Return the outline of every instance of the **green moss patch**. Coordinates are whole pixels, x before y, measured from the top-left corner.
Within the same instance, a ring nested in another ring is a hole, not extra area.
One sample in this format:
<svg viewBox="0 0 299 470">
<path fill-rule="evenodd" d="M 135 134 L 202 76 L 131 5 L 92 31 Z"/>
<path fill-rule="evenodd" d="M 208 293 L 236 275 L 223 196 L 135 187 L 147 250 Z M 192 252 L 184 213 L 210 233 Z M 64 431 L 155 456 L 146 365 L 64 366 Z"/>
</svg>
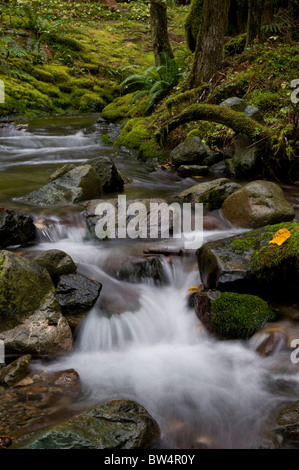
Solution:
<svg viewBox="0 0 299 470">
<path fill-rule="evenodd" d="M 238 339 L 246 339 L 251 336 L 267 322 L 273 319 L 273 313 L 266 302 L 257 296 L 228 292 L 224 292 L 219 295 L 216 300 L 211 300 L 211 307 L 212 311 L 211 324 L 212 330 L 217 334 L 225 338 Z"/>
<path fill-rule="evenodd" d="M 251 257 L 250 263 L 252 271 L 257 278 L 267 284 L 274 282 L 279 284 L 280 280 L 288 279 L 293 280 L 294 283 L 299 282 L 299 222 L 289 222 L 266 227 L 262 237 L 263 246 L 259 250 L 255 250 Z M 290 231 L 291 235 L 282 245 L 269 244 L 275 233 L 284 228 L 286 228 Z"/>
</svg>

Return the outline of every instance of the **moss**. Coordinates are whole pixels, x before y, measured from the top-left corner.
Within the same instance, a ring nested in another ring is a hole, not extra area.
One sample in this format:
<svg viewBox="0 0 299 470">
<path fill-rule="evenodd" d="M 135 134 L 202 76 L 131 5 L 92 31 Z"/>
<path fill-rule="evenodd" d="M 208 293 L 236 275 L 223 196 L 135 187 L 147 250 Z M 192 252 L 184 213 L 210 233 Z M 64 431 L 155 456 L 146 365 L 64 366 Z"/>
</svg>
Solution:
<svg viewBox="0 0 299 470">
<path fill-rule="evenodd" d="M 284 279 L 291 279 L 295 284 L 299 277 L 299 222 L 288 222 L 266 227 L 262 239 L 263 246 L 259 250 L 255 250 L 251 256 L 250 265 L 255 276 L 266 284 L 283 282 Z M 281 246 L 273 244 L 269 244 L 276 232 L 282 228 L 286 228 L 290 231 L 291 235 Z"/>
<path fill-rule="evenodd" d="M 147 128 L 147 122 L 148 122 L 146 118 L 131 118 L 123 127 L 120 136 L 116 139 L 115 144 L 117 147 L 122 145 L 134 149 L 139 149 L 144 140 L 149 140 L 151 136 Z"/>
<path fill-rule="evenodd" d="M 256 106 L 260 108 L 263 112 L 267 112 L 274 109 L 278 109 L 282 107 L 284 103 L 284 99 L 282 96 L 275 92 L 270 91 L 262 92 L 259 90 L 255 93 L 253 93 L 251 102 Z"/>
<path fill-rule="evenodd" d="M 245 48 L 246 42 L 246 33 L 244 33 L 230 39 L 224 46 L 224 54 L 226 55 L 230 55 L 239 54 L 243 52 Z"/>
<path fill-rule="evenodd" d="M 49 73 L 51 74 L 52 79 L 52 83 L 56 83 L 56 84 L 69 82 L 70 78 L 69 72 L 70 72 L 69 68 L 65 66 L 53 65 L 44 65 L 44 70 Z"/>
<path fill-rule="evenodd" d="M 259 242 L 255 237 L 250 237 L 241 239 L 236 239 L 230 244 L 231 249 L 235 252 L 243 252 L 248 251 L 251 249 L 256 249 Z"/>
<path fill-rule="evenodd" d="M 54 80 L 53 79 L 51 73 L 43 69 L 38 67 L 34 67 L 31 71 L 31 75 L 38 80 L 43 82 L 50 83 Z"/>
<path fill-rule="evenodd" d="M 97 94 L 93 92 L 88 92 L 83 95 L 80 100 L 79 105 L 79 110 L 82 111 L 86 111 L 91 110 L 100 112 L 104 108 L 106 104 L 101 97 Z"/>
<path fill-rule="evenodd" d="M 111 145 L 112 143 L 111 139 L 109 135 L 105 134 L 106 135 L 101 135 L 100 137 L 102 142 L 106 145 Z"/>
<path fill-rule="evenodd" d="M 146 100 L 141 100 L 137 103 L 133 103 L 132 100 L 134 93 L 130 93 L 116 99 L 105 107 L 102 113 L 102 117 L 112 122 L 123 121 L 125 118 L 132 117 L 142 116 L 144 113 L 146 105 Z M 105 94 L 105 92 L 102 93 Z"/>
<path fill-rule="evenodd" d="M 274 316 L 267 303 L 259 297 L 246 294 L 240 294 L 229 292 L 224 292 L 219 295 L 216 300 L 211 301 L 212 316 L 211 319 L 211 326 L 214 332 L 222 337 L 234 339 L 247 339 L 259 329 L 268 321 L 272 320 Z"/>
<path fill-rule="evenodd" d="M 3 270 L 3 266 L 5 262 L 5 258 L 6 259 L 4 254 L 3 254 L 0 260 L 0 275 L 1 275 Z"/>
<path fill-rule="evenodd" d="M 83 77 L 85 78 L 80 78 L 72 80 L 72 86 L 75 87 L 83 89 L 86 89 L 93 90 L 95 85 L 94 80 L 90 77 Z"/>
<path fill-rule="evenodd" d="M 186 39 L 189 49 L 193 52 L 195 51 L 197 38 L 201 25 L 202 20 L 203 4 L 203 0 L 192 0 L 189 11 L 186 17 L 184 27 L 185 27 Z"/>
<path fill-rule="evenodd" d="M 1 112 L 5 115 L 11 115 L 15 114 L 18 115 L 31 116 L 37 113 L 37 111 L 42 112 L 46 112 L 57 111 L 50 97 L 42 93 L 36 89 L 31 84 L 24 82 L 20 82 L 16 79 L 10 77 L 10 79 L 4 78 L 5 88 L 5 103 L 1 107 Z"/>
</svg>

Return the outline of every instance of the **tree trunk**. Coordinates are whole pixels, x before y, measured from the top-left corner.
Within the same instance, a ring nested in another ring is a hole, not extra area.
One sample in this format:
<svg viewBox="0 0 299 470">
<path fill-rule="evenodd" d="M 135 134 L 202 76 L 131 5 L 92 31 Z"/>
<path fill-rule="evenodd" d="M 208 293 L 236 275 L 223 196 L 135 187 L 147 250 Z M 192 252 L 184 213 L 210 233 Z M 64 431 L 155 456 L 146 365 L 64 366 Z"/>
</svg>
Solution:
<svg viewBox="0 0 299 470">
<path fill-rule="evenodd" d="M 189 76 L 189 87 L 192 88 L 198 87 L 205 82 L 208 82 L 219 69 L 223 56 L 223 50 L 224 36 L 227 30 L 228 19 L 228 15 L 230 0 L 204 0 L 202 24 L 197 40 L 195 55 L 191 72 Z"/>
<path fill-rule="evenodd" d="M 160 0 L 151 0 L 150 6 L 151 28 L 151 32 L 153 48 L 154 49 L 155 61 L 156 66 L 164 65 L 166 61 L 166 57 L 170 58 L 174 58 L 168 35 L 167 26 L 167 8 L 165 4 Z"/>
<path fill-rule="evenodd" d="M 247 32 L 246 47 L 250 46 L 255 40 L 260 40 L 261 36 L 262 16 L 264 9 L 262 0 L 249 0 L 248 5 L 248 13 Z"/>
</svg>

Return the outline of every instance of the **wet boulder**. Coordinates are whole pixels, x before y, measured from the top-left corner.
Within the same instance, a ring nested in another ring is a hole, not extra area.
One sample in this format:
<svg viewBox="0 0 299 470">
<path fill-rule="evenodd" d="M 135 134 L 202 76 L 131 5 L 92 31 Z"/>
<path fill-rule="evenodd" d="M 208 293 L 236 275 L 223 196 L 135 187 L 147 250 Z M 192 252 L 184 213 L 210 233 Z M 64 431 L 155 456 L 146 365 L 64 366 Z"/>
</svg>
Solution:
<svg viewBox="0 0 299 470">
<path fill-rule="evenodd" d="M 299 400 L 287 404 L 280 409 L 275 419 L 275 423 L 273 427 L 273 431 L 276 435 L 281 436 L 284 441 L 290 441 L 294 443 L 299 443 Z"/>
<path fill-rule="evenodd" d="M 68 254 L 61 250 L 52 249 L 45 251 L 37 251 L 30 253 L 27 257 L 33 260 L 38 264 L 46 269 L 49 273 L 54 284 L 57 284 L 60 276 L 74 273 L 76 270 L 76 266 L 73 260 Z"/>
<path fill-rule="evenodd" d="M 276 183 L 256 180 L 247 184 L 229 196 L 224 202 L 222 206 L 222 212 L 225 218 L 232 224 L 236 226 L 248 228 L 256 228 L 293 220 L 295 216 L 295 211 L 291 204 L 285 199 L 283 191 Z"/>
<path fill-rule="evenodd" d="M 225 199 L 236 191 L 242 187 L 238 184 L 233 182 L 226 178 L 220 178 L 215 180 L 197 184 L 187 189 L 180 193 L 177 197 L 185 202 L 203 203 L 206 208 L 212 210 L 219 209 L 222 205 Z"/>
<path fill-rule="evenodd" d="M 165 257 L 161 256 L 147 256 L 145 257 L 131 257 L 121 264 L 116 271 L 115 275 L 117 279 L 134 283 L 138 283 L 146 281 L 150 281 L 156 284 L 167 284 L 168 282 L 167 275 L 165 271 L 165 264 L 167 261 Z"/>
<path fill-rule="evenodd" d="M 89 409 L 78 414 L 70 418 L 63 422 L 23 436 L 15 440 L 11 448 L 18 449 L 116 449 L 145 449 L 150 447 L 159 437 L 160 433 L 158 425 L 156 422 L 143 407 L 135 402 L 128 400 L 114 400 Z"/>
<path fill-rule="evenodd" d="M 25 355 L 20 357 L 11 363 L 4 367 L 0 369 L 0 384 L 4 384 L 8 386 L 14 386 L 19 382 L 28 374 L 29 368 L 29 364 L 31 357 L 30 355 Z"/>
<path fill-rule="evenodd" d="M 72 274 L 68 275 L 61 275 L 56 288 L 57 297 L 63 314 L 72 328 L 76 328 L 89 310 L 93 307 L 100 294 L 102 286 L 101 283 L 89 279 L 78 274 Z"/>
<path fill-rule="evenodd" d="M 70 171 L 76 168 L 76 166 L 75 165 L 71 163 L 67 163 L 53 172 L 48 179 L 48 183 L 52 182 L 61 177 Z"/>
<path fill-rule="evenodd" d="M 53 283 L 47 270 L 33 261 L 2 249 L 0 253 L 0 339 L 4 341 L 6 350 L 13 353 L 30 354 L 58 354 L 70 350 L 72 346 L 72 338 L 70 329 L 66 321 L 62 316 Z"/>
<path fill-rule="evenodd" d="M 172 230 L 173 224 L 172 212 L 170 210 L 169 223 L 169 231 L 166 223 L 162 228 L 161 223 L 161 214 L 158 214 L 157 218 L 154 222 L 150 217 L 152 204 L 155 204 L 158 208 L 164 207 L 169 208 L 166 200 L 158 198 L 152 198 L 150 199 L 140 199 L 126 200 L 126 205 L 122 208 L 125 212 L 125 227 L 133 226 L 133 232 L 136 226 L 141 227 L 146 231 L 145 238 L 150 236 L 151 231 L 156 230 L 158 236 L 156 237 L 152 235 L 151 238 L 159 238 L 168 237 Z M 114 198 L 106 200 L 102 199 L 95 199 L 88 202 L 85 206 L 84 216 L 91 236 L 99 238 L 99 234 L 104 239 L 118 238 L 119 232 L 119 227 L 118 223 L 119 219 L 119 199 Z M 112 225 L 115 230 L 113 235 L 106 230 L 104 234 L 99 233 L 97 226 L 101 218 L 98 214 L 98 205 L 107 204 L 111 207 L 111 211 L 109 210 L 107 215 L 108 225 Z M 128 212 L 129 206 L 134 207 L 136 202 L 137 212 L 139 211 L 138 206 L 142 209 L 138 215 L 138 220 L 136 220 L 136 215 Z"/>
<path fill-rule="evenodd" d="M 207 329 L 211 330 L 211 320 L 212 314 L 211 305 L 211 301 L 216 299 L 219 295 L 221 291 L 209 289 L 205 289 L 204 286 L 200 286 L 198 290 L 192 293 L 189 298 L 189 305 L 195 309 L 196 314 L 199 319 Z"/>
<path fill-rule="evenodd" d="M 87 163 L 93 167 L 97 174 L 100 179 L 103 191 L 107 193 L 123 191 L 124 185 L 124 179 L 118 171 L 113 161 L 110 157 L 102 156 L 87 161 Z"/>
<path fill-rule="evenodd" d="M 183 142 L 173 149 L 170 154 L 170 158 L 173 164 L 176 166 L 191 164 L 197 165 L 201 165 L 203 160 L 207 157 L 214 155 L 211 150 L 206 144 L 202 142 L 200 138 L 196 136 L 193 136 L 188 138 Z"/>
<path fill-rule="evenodd" d="M 227 290 L 233 290 L 237 292 L 261 293 L 268 296 L 280 298 L 296 298 L 299 282 L 299 222 L 287 222 L 285 223 L 263 227 L 253 231 L 245 232 L 235 236 L 207 243 L 197 250 L 197 256 L 202 282 L 212 289 Z M 271 242 L 276 232 L 283 228 L 289 229 L 290 237 L 280 246 Z"/>
<path fill-rule="evenodd" d="M 35 239 L 36 232 L 36 228 L 32 217 L 26 214 L 17 213 L 10 210 L 0 209 L 0 248 L 6 248 L 12 246 L 19 245 L 23 246 L 31 242 Z"/>
<path fill-rule="evenodd" d="M 86 164 L 77 167 L 51 182 L 21 198 L 21 200 L 34 204 L 43 206 L 59 204 L 76 203 L 92 198 L 99 197 L 102 191 L 100 178 L 92 166 Z"/>
</svg>

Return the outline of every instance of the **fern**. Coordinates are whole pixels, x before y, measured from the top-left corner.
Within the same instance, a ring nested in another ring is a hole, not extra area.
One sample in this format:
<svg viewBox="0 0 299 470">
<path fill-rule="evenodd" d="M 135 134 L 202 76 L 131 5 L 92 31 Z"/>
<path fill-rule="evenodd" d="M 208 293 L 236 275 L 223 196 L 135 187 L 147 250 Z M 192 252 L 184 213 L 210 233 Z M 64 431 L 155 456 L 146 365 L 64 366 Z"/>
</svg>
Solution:
<svg viewBox="0 0 299 470">
<path fill-rule="evenodd" d="M 186 76 L 184 74 L 179 72 L 179 68 L 175 60 L 165 56 L 165 60 L 163 65 L 157 66 L 152 65 L 142 72 L 135 73 L 127 77 L 120 85 L 124 92 L 136 91 L 132 98 L 131 102 L 134 103 L 148 95 L 149 95 L 149 98 L 145 108 L 145 112 L 149 112 L 153 106 L 159 102 L 177 83 L 180 77 Z M 137 68 L 134 66 L 129 66 L 122 69 L 124 71 L 128 69 Z"/>
</svg>

